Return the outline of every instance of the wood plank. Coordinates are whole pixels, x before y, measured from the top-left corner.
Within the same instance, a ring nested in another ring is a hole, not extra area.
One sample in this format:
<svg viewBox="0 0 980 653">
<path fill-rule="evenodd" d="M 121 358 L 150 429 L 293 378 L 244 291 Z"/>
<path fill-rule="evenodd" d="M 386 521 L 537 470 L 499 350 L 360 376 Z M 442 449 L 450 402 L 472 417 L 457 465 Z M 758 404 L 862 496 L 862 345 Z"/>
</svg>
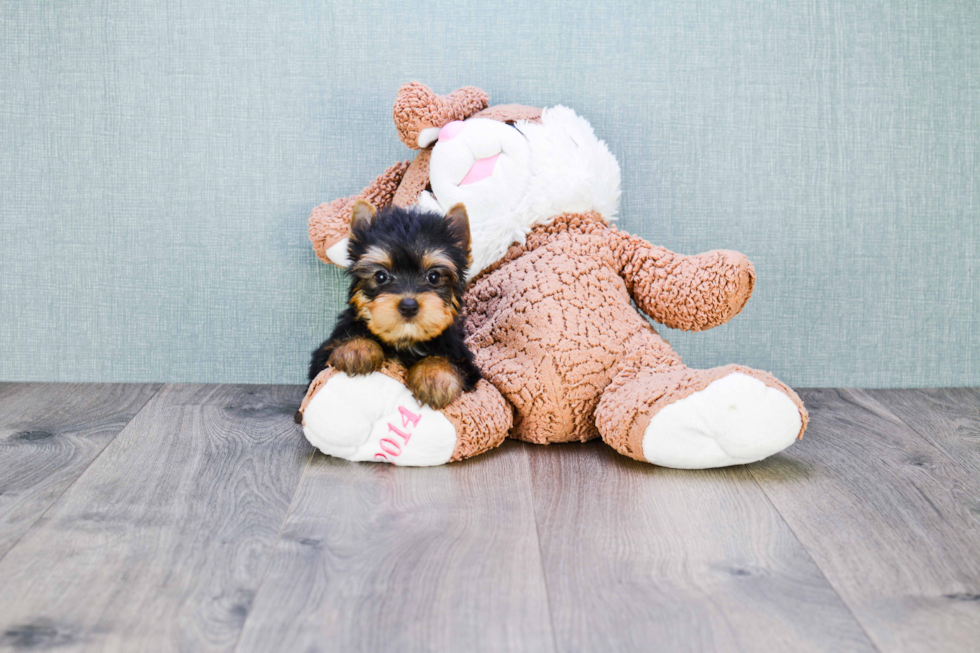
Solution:
<svg viewBox="0 0 980 653">
<path fill-rule="evenodd" d="M 923 439 L 866 392 L 855 390 L 813 390 L 800 393 L 810 410 L 812 419 L 805 439 L 780 455 L 751 467 L 752 473 L 881 651 L 975 651 L 980 638 L 980 485 L 975 477 L 937 447 Z"/>
<path fill-rule="evenodd" d="M 871 390 L 866 392 L 923 437 L 975 474 L 980 474 L 980 390 L 973 388 L 939 388 L 933 389 Z"/>
<path fill-rule="evenodd" d="M 0 383 L 0 560 L 16 544 L 39 518 L 85 470 L 159 388 L 160 384 L 74 384 Z"/>
<path fill-rule="evenodd" d="M 564 651 L 874 651 L 866 635 L 744 467 L 698 471 L 673 470 L 640 463 L 621 456 L 598 440 L 582 445 L 555 445 L 530 451 L 536 515 L 558 649 Z"/>
<path fill-rule="evenodd" d="M 512 442 L 475 459 L 442 467 L 413 469 L 351 462 L 316 455 L 285 525 L 269 575 L 257 597 L 244 629 L 239 651 L 549 651 L 553 646 L 531 502 L 529 470 L 525 445 Z"/>
<path fill-rule="evenodd" d="M 0 647 L 106 651 L 224 651 L 232 648 L 265 570 L 287 510 L 312 451 L 291 418 L 303 392 L 303 387 L 217 386 L 164 386 L 0 564 Z"/>
</svg>

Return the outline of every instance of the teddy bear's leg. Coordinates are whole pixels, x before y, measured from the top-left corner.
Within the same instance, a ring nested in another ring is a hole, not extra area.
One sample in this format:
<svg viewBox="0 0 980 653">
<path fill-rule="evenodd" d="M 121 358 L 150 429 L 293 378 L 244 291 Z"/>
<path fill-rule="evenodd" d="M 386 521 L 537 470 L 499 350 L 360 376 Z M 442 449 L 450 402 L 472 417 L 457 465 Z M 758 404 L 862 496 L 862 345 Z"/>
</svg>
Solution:
<svg viewBox="0 0 980 653">
<path fill-rule="evenodd" d="M 758 461 L 786 448 L 801 436 L 807 421 L 807 413 L 796 393 L 768 373 L 737 365 L 701 370 L 687 368 L 675 356 L 672 361 L 653 363 L 646 361 L 638 367 L 626 361 L 602 396 L 596 411 L 596 423 L 603 440 L 628 457 L 662 466 L 688 469 L 721 467 Z"/>
<path fill-rule="evenodd" d="M 418 403 L 403 382 L 404 370 L 388 363 L 381 371 L 369 375 L 352 377 L 328 367 L 312 383 L 301 407 L 304 433 L 311 443 L 326 454 L 354 461 L 374 461 L 406 466 L 432 466 L 474 456 L 498 445 L 504 440 L 511 425 L 513 411 L 500 394 L 489 382 L 481 381 L 473 392 L 463 394 L 445 409 L 437 411 Z"/>
</svg>

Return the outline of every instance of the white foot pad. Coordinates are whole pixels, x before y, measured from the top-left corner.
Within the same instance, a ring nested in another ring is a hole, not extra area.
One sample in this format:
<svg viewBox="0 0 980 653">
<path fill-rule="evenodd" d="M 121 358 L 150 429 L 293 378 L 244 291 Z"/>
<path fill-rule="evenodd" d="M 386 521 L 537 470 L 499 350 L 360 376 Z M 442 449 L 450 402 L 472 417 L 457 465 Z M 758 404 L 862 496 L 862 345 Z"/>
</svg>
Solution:
<svg viewBox="0 0 980 653">
<path fill-rule="evenodd" d="M 352 377 L 340 372 L 329 379 L 311 400 L 304 412 L 304 434 L 311 443 L 325 454 L 353 461 L 374 461 L 406 466 L 433 466 L 448 462 L 455 448 L 457 439 L 454 427 L 444 415 L 416 401 L 407 387 L 392 378 L 379 373 Z"/>
<path fill-rule="evenodd" d="M 742 464 L 758 461 L 784 449 L 794 442 L 802 426 L 802 418 L 795 403 L 782 392 L 744 374 L 732 373 L 713 382 L 702 390 L 666 406 L 653 416 L 643 436 L 643 456 L 650 462 L 661 466 L 685 469 L 711 468 Z"/>
</svg>

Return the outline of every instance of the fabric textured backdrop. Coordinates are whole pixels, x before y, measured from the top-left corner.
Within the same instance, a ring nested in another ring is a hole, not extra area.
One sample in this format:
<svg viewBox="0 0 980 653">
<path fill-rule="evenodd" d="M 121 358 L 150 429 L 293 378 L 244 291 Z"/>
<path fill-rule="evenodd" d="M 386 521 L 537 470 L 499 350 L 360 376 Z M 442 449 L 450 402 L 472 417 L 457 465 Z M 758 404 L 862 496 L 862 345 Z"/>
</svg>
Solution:
<svg viewBox="0 0 980 653">
<path fill-rule="evenodd" d="M 202 2 L 3 2 L 0 14 L 0 380 L 303 382 L 308 353 L 329 331 L 346 289 L 341 272 L 317 262 L 307 241 L 306 218 L 314 204 L 357 191 L 388 165 L 412 155 L 396 138 L 389 111 L 398 85 L 417 78 L 441 94 L 470 83 L 486 90 L 494 103 L 566 104 L 588 118 L 624 168 L 621 227 L 682 253 L 725 247 L 747 253 L 759 273 L 755 295 L 731 324 L 697 335 L 661 330 L 691 366 L 738 362 L 769 370 L 795 386 L 899 386 L 980 385 L 980 133 L 980 5 L 975 0 L 637 3 L 485 1 L 481 3 L 263 0 Z"/>
</svg>

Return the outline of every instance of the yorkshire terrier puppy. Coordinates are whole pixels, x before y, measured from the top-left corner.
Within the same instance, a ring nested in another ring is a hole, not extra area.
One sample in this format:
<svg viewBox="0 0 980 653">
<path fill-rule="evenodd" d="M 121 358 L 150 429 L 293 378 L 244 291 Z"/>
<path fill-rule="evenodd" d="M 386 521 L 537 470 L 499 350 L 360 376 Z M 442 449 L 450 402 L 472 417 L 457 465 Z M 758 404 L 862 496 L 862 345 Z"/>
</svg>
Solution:
<svg viewBox="0 0 980 653">
<path fill-rule="evenodd" d="M 370 203 L 359 199 L 353 206 L 348 251 L 350 262 L 347 272 L 352 281 L 348 296 L 349 305 L 340 315 L 333 333 L 313 354 L 309 374 L 311 382 L 327 364 L 349 375 L 367 375 L 379 369 L 387 359 L 399 360 L 408 370 L 407 385 L 419 402 L 437 409 L 447 406 L 463 392 L 472 390 L 481 377 L 472 353 L 464 343 L 463 326 L 459 313 L 469 259 L 470 234 L 467 214 L 462 204 L 457 204 L 444 216 L 431 212 L 393 207 L 377 212 Z"/>
</svg>

